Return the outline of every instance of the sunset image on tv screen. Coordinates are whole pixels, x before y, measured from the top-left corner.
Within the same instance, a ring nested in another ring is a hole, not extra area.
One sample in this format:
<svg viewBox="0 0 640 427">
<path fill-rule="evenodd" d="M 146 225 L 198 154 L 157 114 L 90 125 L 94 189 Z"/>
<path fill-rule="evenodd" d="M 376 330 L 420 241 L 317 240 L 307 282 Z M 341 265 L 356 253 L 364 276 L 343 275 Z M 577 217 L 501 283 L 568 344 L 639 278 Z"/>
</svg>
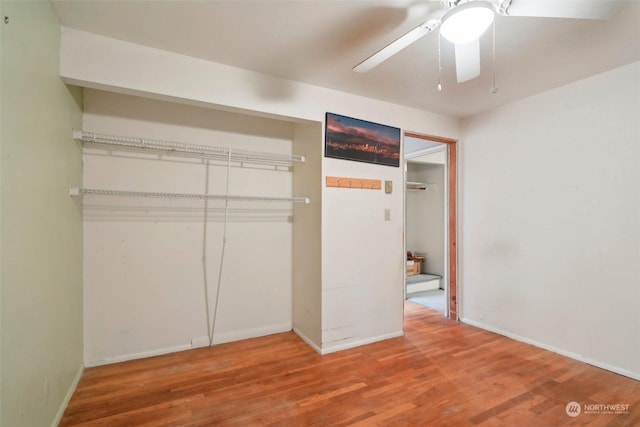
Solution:
<svg viewBox="0 0 640 427">
<path fill-rule="evenodd" d="M 325 148 L 325 156 L 329 157 L 398 167 L 400 154 L 400 129 L 393 127 L 347 117 L 327 112 L 326 117 Z"/>
</svg>

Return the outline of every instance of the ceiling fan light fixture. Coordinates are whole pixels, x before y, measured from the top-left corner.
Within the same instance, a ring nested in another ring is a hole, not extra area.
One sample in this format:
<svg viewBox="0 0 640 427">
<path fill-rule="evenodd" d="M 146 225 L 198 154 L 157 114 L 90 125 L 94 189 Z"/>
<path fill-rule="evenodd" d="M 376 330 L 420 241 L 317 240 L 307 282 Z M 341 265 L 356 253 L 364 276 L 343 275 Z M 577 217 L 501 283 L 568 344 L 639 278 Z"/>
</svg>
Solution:
<svg viewBox="0 0 640 427">
<path fill-rule="evenodd" d="M 484 33 L 494 20 L 494 11 L 490 3 L 482 1 L 472 1 L 456 7 L 450 11 L 443 17 L 440 29 L 440 35 L 455 44 L 462 44 L 467 43 L 479 37 Z"/>
</svg>

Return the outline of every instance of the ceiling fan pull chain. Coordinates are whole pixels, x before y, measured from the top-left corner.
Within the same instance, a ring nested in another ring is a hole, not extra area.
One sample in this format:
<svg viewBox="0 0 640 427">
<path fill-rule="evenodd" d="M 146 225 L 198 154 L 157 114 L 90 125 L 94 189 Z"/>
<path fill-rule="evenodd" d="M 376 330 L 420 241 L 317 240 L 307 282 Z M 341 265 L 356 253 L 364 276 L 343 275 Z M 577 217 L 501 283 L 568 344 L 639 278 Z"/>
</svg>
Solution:
<svg viewBox="0 0 640 427">
<path fill-rule="evenodd" d="M 496 33 L 495 28 L 496 24 L 494 19 L 493 24 L 493 29 L 492 52 L 492 87 L 489 92 L 492 94 L 496 94 L 499 90 L 496 85 Z"/>
<path fill-rule="evenodd" d="M 438 91 L 442 91 L 442 85 L 441 74 L 442 69 L 441 64 L 441 36 L 438 32 L 438 83 L 437 87 Z"/>
</svg>

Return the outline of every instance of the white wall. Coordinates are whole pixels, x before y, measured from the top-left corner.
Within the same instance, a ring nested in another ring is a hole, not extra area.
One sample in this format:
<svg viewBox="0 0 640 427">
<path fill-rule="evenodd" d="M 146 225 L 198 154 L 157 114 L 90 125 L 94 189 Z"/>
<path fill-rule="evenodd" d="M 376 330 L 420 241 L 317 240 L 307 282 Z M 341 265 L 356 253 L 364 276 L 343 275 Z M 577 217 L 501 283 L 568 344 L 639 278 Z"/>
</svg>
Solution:
<svg viewBox="0 0 640 427">
<path fill-rule="evenodd" d="M 81 151 L 71 137 L 73 128 L 81 122 L 82 91 L 65 86 L 58 76 L 59 29 L 57 20 L 47 1 L 1 1 L 1 17 L 9 16 L 9 23 L 1 23 L 1 134 L 2 154 L 0 167 L 1 195 L 1 246 L 0 369 L 1 373 L 0 426 L 23 427 L 56 425 L 82 371 L 82 226 L 80 205 L 68 196 L 68 186 L 81 182 Z"/>
<path fill-rule="evenodd" d="M 322 123 L 328 111 L 401 128 L 408 131 L 454 138 L 458 138 L 458 120 L 414 109 L 300 83 L 263 75 L 253 72 L 69 29 L 63 29 L 60 74 L 67 81 L 84 86 L 214 108 L 237 111 L 257 115 Z M 322 188 L 322 351 L 331 351 L 397 335 L 402 333 L 403 272 L 405 267 L 403 236 L 404 203 L 402 194 L 403 176 L 402 169 L 333 159 L 322 159 L 322 181 L 327 175 L 392 180 L 395 191 L 391 196 L 379 192 Z M 384 208 L 391 208 L 391 221 L 384 222 Z M 322 148 L 323 141 L 321 137 L 316 143 Z"/>
<path fill-rule="evenodd" d="M 205 276 L 202 260 L 205 256 L 211 322 L 217 293 L 223 230 L 223 202 L 209 201 L 206 231 L 204 224 L 204 201 L 190 201 L 130 199 L 98 196 L 84 196 L 85 363 L 91 365 L 155 354 L 207 344 L 208 331 L 205 298 Z M 217 343 L 292 330 L 292 211 L 290 205 L 231 203 L 228 218 L 227 237 L 214 339 Z M 83 128 L 87 131 L 287 154 L 291 154 L 294 128 L 293 123 L 86 89 Z M 210 161 L 207 174 L 207 163 L 201 159 L 128 152 L 104 148 L 86 147 L 84 151 L 84 187 L 90 188 L 134 191 L 225 194 L 227 168 L 225 161 Z M 234 163 L 230 171 L 230 194 L 282 197 L 292 196 L 292 171 L 288 168 Z"/>
<path fill-rule="evenodd" d="M 553 349 L 636 378 L 640 378 L 640 317 L 637 306 L 640 299 L 640 190 L 640 63 L 634 63 L 509 105 L 466 120 L 461 154 L 462 184 L 462 296 L 462 313 L 466 321 Z"/>
<path fill-rule="evenodd" d="M 322 137 L 322 127 L 320 122 L 310 124 L 296 124 L 294 136 L 294 152 L 304 153 L 306 162 L 294 164 L 293 183 L 293 193 L 310 197 L 310 204 L 306 205 L 298 204 L 294 206 L 293 226 L 293 327 L 295 332 L 315 349 L 321 352 L 322 340 L 322 243 L 321 238 L 322 222 L 322 144 L 317 144 Z"/>
<path fill-rule="evenodd" d="M 406 235 L 407 250 L 426 255 L 423 272 L 445 276 L 446 261 L 445 256 L 445 230 L 447 226 L 445 216 L 445 166 L 441 164 L 426 164 L 409 162 L 407 170 L 407 181 L 419 182 L 431 184 L 426 190 L 407 190 L 406 201 L 407 206 L 406 217 L 407 237 Z"/>
<path fill-rule="evenodd" d="M 327 175 L 386 180 L 393 181 L 393 194 L 387 194 L 382 190 L 365 190 L 323 187 L 322 235 L 323 249 L 323 294 L 322 298 L 323 354 L 360 344 L 402 334 L 403 291 L 405 263 L 403 253 L 403 184 L 401 168 L 368 164 L 335 159 L 324 158 L 324 168 Z M 384 209 L 390 209 L 391 220 L 386 222 Z"/>
</svg>

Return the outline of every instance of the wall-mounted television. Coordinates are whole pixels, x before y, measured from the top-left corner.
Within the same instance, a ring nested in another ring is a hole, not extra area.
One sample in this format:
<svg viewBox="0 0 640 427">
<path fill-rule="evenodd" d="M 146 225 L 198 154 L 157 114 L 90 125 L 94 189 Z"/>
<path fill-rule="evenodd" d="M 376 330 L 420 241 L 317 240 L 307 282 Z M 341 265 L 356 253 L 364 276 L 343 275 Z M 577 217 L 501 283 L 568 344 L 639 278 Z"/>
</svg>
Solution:
<svg viewBox="0 0 640 427">
<path fill-rule="evenodd" d="M 378 164 L 388 166 L 399 167 L 400 153 L 400 137 L 401 133 L 399 128 L 389 126 L 327 112 L 325 124 L 325 157 Z"/>
</svg>

